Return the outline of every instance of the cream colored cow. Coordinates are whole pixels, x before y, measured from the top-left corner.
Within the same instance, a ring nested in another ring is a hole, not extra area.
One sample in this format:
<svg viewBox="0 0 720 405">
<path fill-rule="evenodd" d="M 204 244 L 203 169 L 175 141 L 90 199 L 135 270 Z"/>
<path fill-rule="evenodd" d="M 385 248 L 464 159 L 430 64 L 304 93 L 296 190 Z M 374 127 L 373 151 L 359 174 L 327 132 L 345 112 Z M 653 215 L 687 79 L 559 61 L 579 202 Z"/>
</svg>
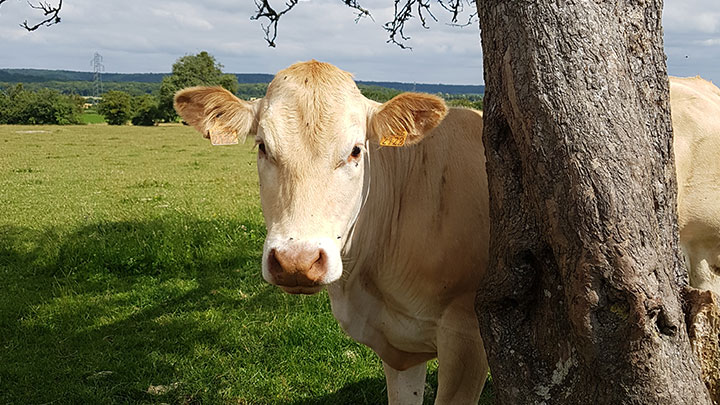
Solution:
<svg viewBox="0 0 720 405">
<path fill-rule="evenodd" d="M 720 295 L 720 90 L 710 82 L 697 77 L 693 78 L 670 78 L 671 109 L 674 133 L 674 144 L 678 185 L 678 222 L 680 234 L 680 245 L 686 256 L 691 284 L 695 288 L 709 289 Z"/>
<path fill-rule="evenodd" d="M 476 290 L 487 265 L 489 222 L 484 150 L 481 142 L 482 116 L 473 110 L 449 109 L 438 97 L 406 92 L 381 105 L 362 96 L 350 74 L 328 64 L 311 61 L 293 65 L 277 74 L 263 99 L 245 103 L 221 88 L 194 87 L 175 95 L 175 107 L 182 117 L 215 143 L 232 143 L 252 133 L 258 146 L 258 166 L 261 202 L 267 228 L 262 263 L 263 278 L 290 293 L 313 294 L 327 286 L 334 316 L 348 335 L 372 348 L 383 360 L 390 403 L 422 403 L 427 360 L 439 358 L 439 379 L 436 403 L 451 404 L 477 403 L 488 369 L 473 305 Z M 404 147 L 380 147 L 405 143 Z"/>
</svg>

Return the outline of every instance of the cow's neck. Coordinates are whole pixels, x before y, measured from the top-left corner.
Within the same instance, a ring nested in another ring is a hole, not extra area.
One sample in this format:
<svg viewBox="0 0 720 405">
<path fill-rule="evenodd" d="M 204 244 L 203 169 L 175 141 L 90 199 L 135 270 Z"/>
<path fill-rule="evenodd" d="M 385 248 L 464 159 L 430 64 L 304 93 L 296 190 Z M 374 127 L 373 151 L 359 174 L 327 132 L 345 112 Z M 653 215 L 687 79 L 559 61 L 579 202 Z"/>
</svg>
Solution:
<svg viewBox="0 0 720 405">
<path fill-rule="evenodd" d="M 398 264 L 396 258 L 399 253 L 406 251 L 408 247 L 403 245 L 404 238 L 398 233 L 402 215 L 408 215 L 403 211 L 404 201 L 419 197 L 408 192 L 408 186 L 414 181 L 422 181 L 423 160 L 427 157 L 427 149 L 422 144 L 411 148 L 379 148 L 371 145 L 369 174 L 370 189 L 367 198 L 360 211 L 357 221 L 343 252 L 343 274 L 341 278 L 327 287 L 334 315 L 345 331 L 355 339 L 369 345 L 379 353 L 389 348 L 377 347 L 377 326 L 370 320 L 377 318 L 381 308 L 392 307 L 402 307 L 395 301 L 396 297 L 386 291 L 395 289 L 393 281 L 384 278 L 400 275 L 393 266 Z M 426 218 L 417 218 L 418 222 Z"/>
<path fill-rule="evenodd" d="M 398 252 L 402 238 L 397 235 L 397 226 L 403 211 L 403 198 L 413 198 L 405 193 L 407 185 L 420 174 L 422 159 L 428 153 L 422 145 L 402 148 L 380 148 L 376 145 L 370 145 L 369 164 L 366 165 L 366 174 L 365 185 L 369 186 L 366 195 L 364 190 L 358 216 L 352 231 L 349 233 L 346 247 L 343 251 L 344 273 L 339 283 L 343 284 L 354 278 L 357 271 L 373 271 L 391 255 Z"/>
</svg>

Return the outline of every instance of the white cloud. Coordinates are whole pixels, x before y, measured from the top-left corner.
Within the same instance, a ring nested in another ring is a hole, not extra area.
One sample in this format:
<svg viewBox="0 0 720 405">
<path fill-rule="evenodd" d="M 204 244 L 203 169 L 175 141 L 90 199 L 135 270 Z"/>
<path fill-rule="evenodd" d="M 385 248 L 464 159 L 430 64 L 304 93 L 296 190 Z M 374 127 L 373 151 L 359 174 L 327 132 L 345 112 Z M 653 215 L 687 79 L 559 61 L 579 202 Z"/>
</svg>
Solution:
<svg viewBox="0 0 720 405">
<path fill-rule="evenodd" d="M 178 26 L 207 31 L 212 30 L 214 26 L 208 20 L 198 17 L 194 10 L 184 5 L 178 9 L 170 11 L 156 8 L 151 9 L 151 13 L 161 19 L 171 18 L 176 22 Z"/>
<path fill-rule="evenodd" d="M 720 32 L 720 2 L 713 0 L 667 0 L 665 4 L 664 15 L 664 27 L 666 32 L 675 33 L 696 33 L 711 34 Z"/>
<path fill-rule="evenodd" d="M 665 37 L 665 50 L 668 57 L 667 61 L 669 74 L 676 76 L 694 76 L 699 75 L 716 83 L 720 82 L 720 42 L 718 37 L 720 33 L 720 3 L 716 0 L 666 0 L 663 20 Z"/>
<path fill-rule="evenodd" d="M 703 46 L 720 46 L 720 38 L 712 38 L 710 39 L 702 40 L 698 41 L 699 44 Z"/>
</svg>

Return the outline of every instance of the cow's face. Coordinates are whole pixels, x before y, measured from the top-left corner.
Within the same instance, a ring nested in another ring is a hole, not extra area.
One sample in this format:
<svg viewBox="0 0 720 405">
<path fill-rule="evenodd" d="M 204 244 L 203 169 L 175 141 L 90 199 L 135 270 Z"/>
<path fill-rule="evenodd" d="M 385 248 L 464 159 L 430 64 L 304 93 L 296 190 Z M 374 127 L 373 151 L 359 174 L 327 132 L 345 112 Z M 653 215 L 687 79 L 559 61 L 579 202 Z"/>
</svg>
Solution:
<svg viewBox="0 0 720 405">
<path fill-rule="evenodd" d="M 183 118 L 216 143 L 236 143 L 238 135 L 254 134 L 257 153 L 261 203 L 267 228 L 267 236 L 264 246 L 262 272 L 264 279 L 288 292 L 312 294 L 341 277 L 343 270 L 341 252 L 362 206 L 368 187 L 364 172 L 369 169 L 367 148 L 377 148 L 379 143 L 416 143 L 442 120 L 447 110 L 441 99 L 429 95 L 404 93 L 382 105 L 363 97 L 349 74 L 327 64 L 312 61 L 294 65 L 278 73 L 270 85 L 264 99 L 251 102 L 242 101 L 220 88 L 192 88 L 181 91 L 175 96 L 175 107 Z"/>
</svg>

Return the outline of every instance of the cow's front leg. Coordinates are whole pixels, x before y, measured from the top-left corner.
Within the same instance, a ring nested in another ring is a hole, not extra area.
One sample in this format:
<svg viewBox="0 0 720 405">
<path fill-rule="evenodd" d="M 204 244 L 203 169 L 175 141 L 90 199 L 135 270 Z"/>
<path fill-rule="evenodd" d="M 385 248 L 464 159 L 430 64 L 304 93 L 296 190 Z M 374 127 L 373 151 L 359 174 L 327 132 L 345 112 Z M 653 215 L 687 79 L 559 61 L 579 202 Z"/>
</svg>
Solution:
<svg viewBox="0 0 720 405">
<path fill-rule="evenodd" d="M 686 246 L 681 245 L 682 249 L 686 256 L 686 262 L 689 266 L 688 270 L 690 285 L 693 287 L 704 290 L 711 290 L 720 296 L 720 255 L 717 254 L 720 252 L 720 240 L 713 240 L 709 238 L 701 242 L 696 242 L 692 241 Z"/>
<path fill-rule="evenodd" d="M 388 401 L 390 405 L 409 405 L 422 404 L 426 376 L 427 364 L 424 362 L 403 371 L 398 371 L 387 364 L 383 362 L 387 385 Z"/>
<path fill-rule="evenodd" d="M 489 368 L 475 313 L 473 307 L 474 296 L 457 300 L 447 309 L 441 318 L 438 329 L 438 387 L 435 405 L 454 404 L 477 404 L 487 377 Z"/>
</svg>

